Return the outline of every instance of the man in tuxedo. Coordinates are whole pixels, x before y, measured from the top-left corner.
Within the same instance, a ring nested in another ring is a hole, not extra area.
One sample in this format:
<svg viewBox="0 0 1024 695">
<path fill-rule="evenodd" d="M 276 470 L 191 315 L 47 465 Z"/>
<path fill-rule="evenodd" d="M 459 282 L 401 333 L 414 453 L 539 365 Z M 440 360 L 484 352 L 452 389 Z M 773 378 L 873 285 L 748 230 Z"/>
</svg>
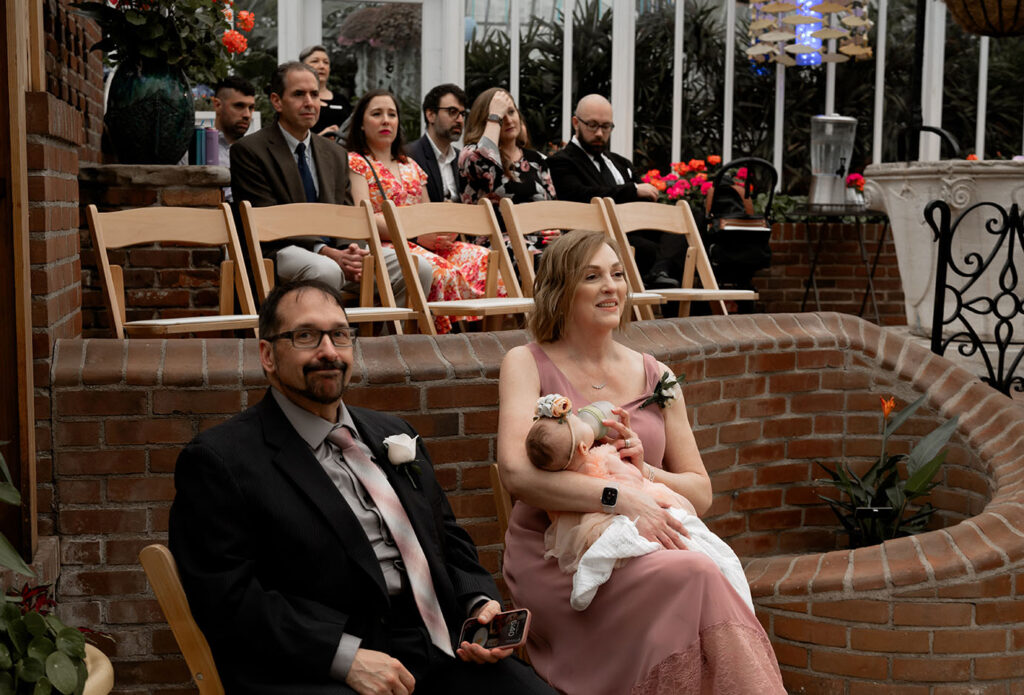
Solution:
<svg viewBox="0 0 1024 695">
<path fill-rule="evenodd" d="M 458 159 L 459 149 L 453 145 L 461 138 L 465 123 L 467 98 L 465 92 L 455 84 L 443 84 L 434 87 L 425 96 L 422 107 L 427 126 L 425 135 L 407 146 L 407 154 L 414 159 L 428 175 L 427 188 L 431 202 L 460 201 L 462 185 L 462 178 L 459 172 Z"/>
<path fill-rule="evenodd" d="M 546 160 L 559 199 L 589 203 L 593 197 L 610 197 L 617 203 L 626 203 L 640 200 L 657 201 L 659 192 L 653 185 L 641 182 L 635 172 L 631 161 L 608 150 L 608 143 L 614 128 L 612 106 L 605 97 L 593 93 L 579 100 L 572 120 L 574 135 L 564 148 Z M 643 231 L 630 234 L 630 240 L 636 250 L 637 264 L 647 288 L 679 288 L 685 245 L 681 236 L 651 231 Z"/>
<path fill-rule="evenodd" d="M 354 331 L 349 327 L 338 290 L 309 279 L 279 285 L 260 308 L 260 361 L 271 387 L 260 402 L 229 421 L 203 432 L 181 451 L 175 471 L 176 496 L 170 512 L 170 542 L 194 616 L 209 641 L 227 693 L 295 695 L 353 693 L 522 694 L 554 695 L 524 663 L 509 657 L 511 650 L 451 643 L 468 617 L 487 624 L 500 610 L 497 589 L 488 572 L 479 565 L 474 543 L 459 526 L 434 474 L 428 454 L 409 424 L 394 416 L 344 404 L 342 397 L 354 369 Z M 412 442 L 404 457 L 394 435 L 406 435 Z"/>
<path fill-rule="evenodd" d="M 320 115 L 319 88 L 316 73 L 311 67 L 299 62 L 288 62 L 279 66 L 271 78 L 270 101 L 277 115 L 274 123 L 237 141 L 230 150 L 232 191 L 235 203 L 247 200 L 255 207 L 302 202 L 315 202 L 351 205 L 347 151 L 332 140 L 315 135 L 310 131 Z M 267 255 L 275 257 L 277 275 L 282 279 L 317 278 L 334 287 L 354 289 L 362 274 L 362 261 L 369 251 L 353 243 L 341 248 L 323 242 L 316 234 L 316 230 L 309 230 L 310 236 L 263 246 Z M 404 304 L 405 284 L 394 250 L 384 249 L 384 258 L 397 303 Z"/>
</svg>

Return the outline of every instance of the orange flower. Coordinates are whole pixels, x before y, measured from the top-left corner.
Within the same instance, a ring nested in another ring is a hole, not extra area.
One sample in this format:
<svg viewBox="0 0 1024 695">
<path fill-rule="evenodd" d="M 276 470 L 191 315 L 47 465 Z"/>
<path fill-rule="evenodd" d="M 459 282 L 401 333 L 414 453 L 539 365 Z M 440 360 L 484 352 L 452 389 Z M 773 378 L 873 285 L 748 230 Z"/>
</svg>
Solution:
<svg viewBox="0 0 1024 695">
<path fill-rule="evenodd" d="M 895 408 L 896 407 L 895 398 L 891 396 L 888 400 L 883 397 L 880 397 L 881 402 L 882 406 L 883 416 L 887 419 Z"/>
<path fill-rule="evenodd" d="M 712 166 L 716 166 L 720 164 L 722 160 L 719 155 L 709 155 L 706 162 Z"/>
<path fill-rule="evenodd" d="M 975 161 L 979 159 L 978 154 L 967 154 L 966 159 L 969 161 Z"/>
<path fill-rule="evenodd" d="M 684 162 L 676 162 L 671 165 L 674 172 L 681 176 L 685 175 L 690 171 L 690 167 Z"/>
<path fill-rule="evenodd" d="M 687 162 L 691 170 L 696 171 L 702 171 L 706 168 L 704 160 L 692 159 Z"/>
</svg>

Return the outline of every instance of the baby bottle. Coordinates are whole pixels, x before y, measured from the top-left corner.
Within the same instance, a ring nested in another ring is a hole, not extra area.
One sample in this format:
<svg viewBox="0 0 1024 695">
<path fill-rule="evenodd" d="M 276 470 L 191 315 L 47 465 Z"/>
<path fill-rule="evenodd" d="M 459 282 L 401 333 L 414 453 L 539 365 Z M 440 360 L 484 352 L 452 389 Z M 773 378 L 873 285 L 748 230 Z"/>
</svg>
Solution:
<svg viewBox="0 0 1024 695">
<path fill-rule="evenodd" d="M 610 419 L 618 420 L 618 416 L 612 413 L 613 404 L 607 401 L 597 401 L 580 408 L 577 413 L 578 417 L 594 430 L 595 440 L 600 440 L 606 436 L 617 437 L 618 433 L 613 430 L 609 430 L 601 421 Z"/>
</svg>

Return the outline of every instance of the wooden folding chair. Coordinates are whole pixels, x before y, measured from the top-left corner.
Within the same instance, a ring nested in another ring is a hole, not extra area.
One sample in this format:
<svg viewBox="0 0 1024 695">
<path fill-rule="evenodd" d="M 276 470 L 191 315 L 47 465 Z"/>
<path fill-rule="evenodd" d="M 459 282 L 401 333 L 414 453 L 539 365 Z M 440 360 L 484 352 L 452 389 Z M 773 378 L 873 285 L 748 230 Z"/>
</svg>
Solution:
<svg viewBox="0 0 1024 695">
<path fill-rule="evenodd" d="M 688 244 L 680 288 L 651 290 L 669 301 L 680 301 L 680 316 L 689 316 L 690 301 L 708 301 L 723 314 L 728 314 L 724 301 L 746 301 L 758 299 L 758 294 L 750 290 L 724 290 L 719 288 L 689 206 L 686 201 L 679 201 L 675 206 L 652 202 L 637 202 L 617 204 L 610 197 L 603 200 L 619 245 L 629 249 L 628 234 L 640 230 L 653 230 L 669 233 L 685 235 Z M 631 284 L 643 288 L 641 276 L 631 253 L 627 253 L 626 271 Z M 695 271 L 701 282 L 702 288 L 693 288 Z"/>
<path fill-rule="evenodd" d="M 586 229 L 602 231 L 610 241 L 619 246 L 620 252 L 626 256 L 630 247 L 621 245 L 614 235 L 609 219 L 600 199 L 595 198 L 589 203 L 565 201 L 540 201 L 515 205 L 507 198 L 500 201 L 500 211 L 510 238 L 527 295 L 532 296 L 535 277 L 533 263 L 526 246 L 525 236 L 549 229 L 557 229 L 567 232 Z M 659 295 L 643 291 L 643 286 L 631 282 L 627 276 L 635 317 L 639 319 L 653 319 L 652 304 L 662 304 L 665 300 Z"/>
<path fill-rule="evenodd" d="M 224 690 L 209 645 L 193 617 L 181 583 L 175 560 L 167 547 L 161 544 L 153 544 L 143 548 L 139 555 L 140 562 L 187 665 L 200 695 L 224 695 Z"/>
<path fill-rule="evenodd" d="M 483 199 L 478 205 L 457 204 L 448 202 L 430 203 L 399 207 L 391 201 L 385 201 L 384 213 L 402 270 L 406 278 L 407 292 L 413 307 L 421 312 L 420 331 L 426 334 L 436 334 L 433 316 L 481 316 L 488 318 L 528 313 L 533 307 L 532 299 L 524 298 L 502 238 L 491 204 Z M 419 236 L 434 233 L 452 233 L 487 237 L 490 243 L 485 294 L 484 298 L 428 302 L 418 282 L 411 255 L 406 242 Z M 497 283 L 500 272 L 508 297 L 497 297 Z"/>
<path fill-rule="evenodd" d="M 251 329 L 255 336 L 258 321 L 230 208 L 224 202 L 218 208 L 152 207 L 101 213 L 94 204 L 87 207 L 87 218 L 101 278 L 116 337 L 153 337 L 200 332 Z M 147 245 L 162 242 L 206 246 L 226 246 L 228 257 L 220 266 L 219 315 L 127 321 L 123 268 L 110 263 L 107 251 L 137 245 Z M 233 315 L 236 288 L 243 315 Z"/>
<path fill-rule="evenodd" d="M 262 257 L 261 244 L 313 234 L 317 236 L 366 242 L 370 252 L 364 259 L 359 295 L 359 306 L 345 308 L 350 323 L 392 321 L 397 334 L 402 334 L 401 321 L 416 321 L 421 317 L 416 310 L 403 307 L 397 307 L 382 255 L 382 248 L 371 207 L 365 200 L 360 206 L 346 206 L 322 203 L 297 203 L 255 208 L 246 200 L 241 205 L 242 222 L 250 255 L 252 262 L 258 297 L 262 303 L 275 284 L 274 261 Z M 374 306 L 374 289 L 375 285 L 381 306 Z"/>
</svg>

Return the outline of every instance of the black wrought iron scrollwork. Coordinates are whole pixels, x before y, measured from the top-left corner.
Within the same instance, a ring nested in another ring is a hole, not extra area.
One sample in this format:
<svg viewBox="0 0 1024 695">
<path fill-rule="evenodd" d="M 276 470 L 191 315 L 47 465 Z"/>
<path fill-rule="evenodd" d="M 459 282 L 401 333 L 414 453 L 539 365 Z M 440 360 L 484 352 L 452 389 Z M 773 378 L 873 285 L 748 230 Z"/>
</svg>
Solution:
<svg viewBox="0 0 1024 695">
<path fill-rule="evenodd" d="M 1012 204 L 1009 211 L 994 202 L 981 202 L 968 207 L 953 221 L 949 204 L 937 199 L 925 207 L 925 218 L 939 243 L 931 342 L 931 351 L 942 356 L 953 343 L 963 357 L 980 356 L 988 373 L 982 380 L 1008 396 L 1011 390 L 1024 393 L 1024 376 L 1015 374 L 1024 357 L 1024 335 L 1014 336 L 1014 327 L 1024 327 L 1024 277 L 1020 274 L 1024 264 L 1024 221 L 1018 204 Z M 953 240 L 959 230 L 969 224 L 976 225 L 979 214 L 984 218 L 984 238 L 992 242 L 982 248 L 964 249 L 954 258 Z M 992 339 L 987 341 L 978 334 L 977 325 L 983 322 L 992 326 Z M 982 277 L 990 278 L 994 273 L 996 280 L 994 296 L 989 296 L 991 290 L 982 288 Z"/>
</svg>

